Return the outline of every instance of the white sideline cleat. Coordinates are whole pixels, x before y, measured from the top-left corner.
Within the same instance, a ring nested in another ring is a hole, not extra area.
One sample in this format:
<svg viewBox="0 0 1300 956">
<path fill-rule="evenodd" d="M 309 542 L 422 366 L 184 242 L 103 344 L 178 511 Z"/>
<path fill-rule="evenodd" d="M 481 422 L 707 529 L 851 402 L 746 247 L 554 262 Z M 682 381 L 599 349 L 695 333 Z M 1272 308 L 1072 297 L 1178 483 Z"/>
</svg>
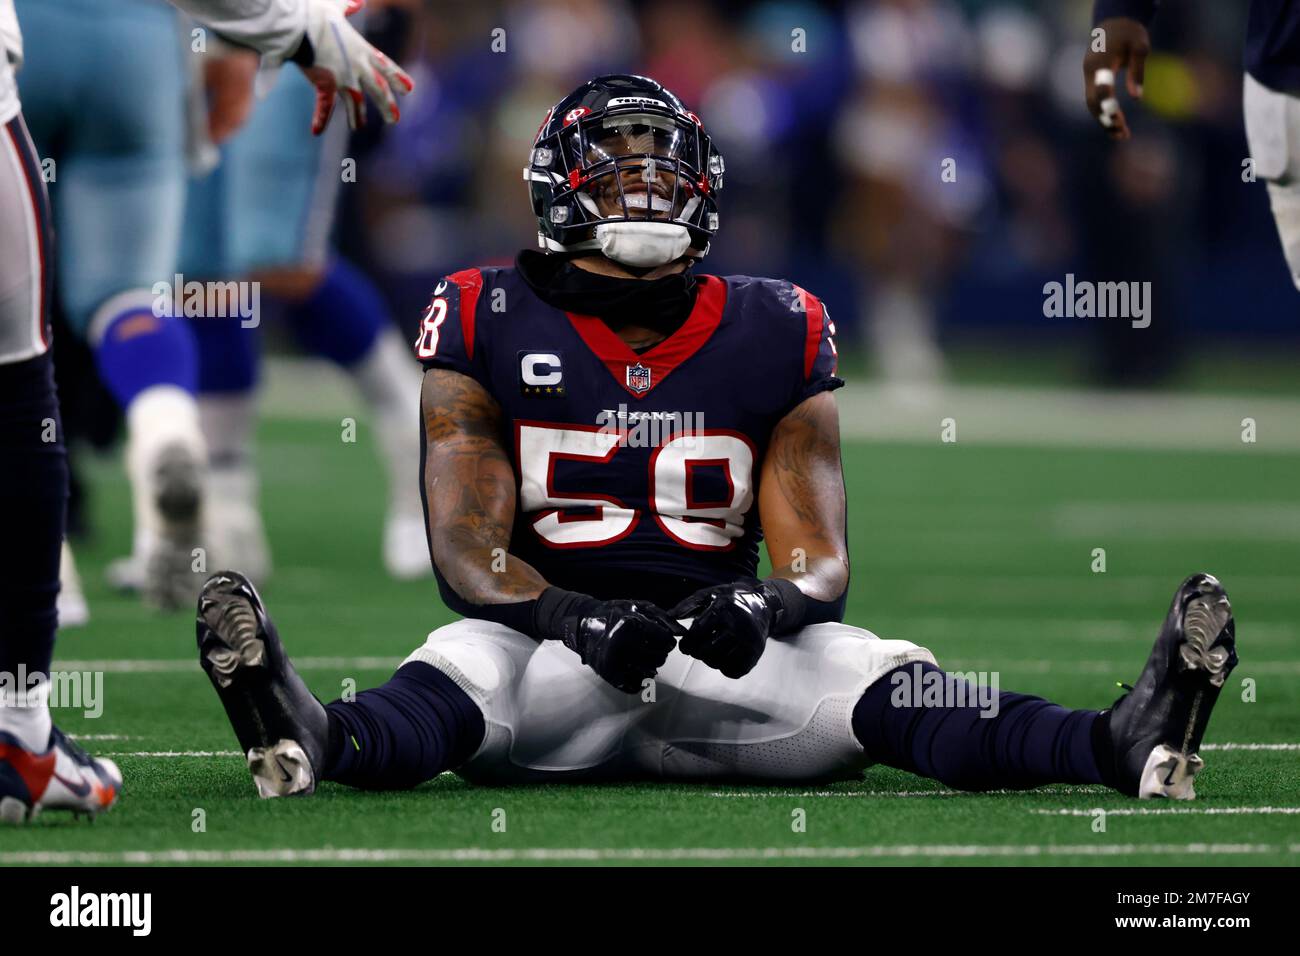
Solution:
<svg viewBox="0 0 1300 956">
<path fill-rule="evenodd" d="M 390 514 L 386 521 L 384 531 L 383 553 L 385 568 L 392 577 L 399 580 L 413 580 L 433 575 L 423 515 Z"/>
<path fill-rule="evenodd" d="M 10 734 L 0 732 L 0 821 L 11 823 L 28 822 L 46 810 L 70 810 L 76 815 L 94 816 L 109 809 L 118 801 L 122 788 L 122 775 L 113 760 L 90 757 L 57 728 L 52 728 L 48 749 L 39 753 L 26 747 Z"/>
</svg>

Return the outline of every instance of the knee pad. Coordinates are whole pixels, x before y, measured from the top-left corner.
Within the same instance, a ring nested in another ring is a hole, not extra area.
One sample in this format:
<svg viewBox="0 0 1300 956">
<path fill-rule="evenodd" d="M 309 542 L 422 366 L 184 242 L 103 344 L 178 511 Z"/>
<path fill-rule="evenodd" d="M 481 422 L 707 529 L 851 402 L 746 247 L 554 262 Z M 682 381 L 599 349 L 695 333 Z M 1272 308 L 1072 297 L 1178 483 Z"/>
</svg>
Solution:
<svg viewBox="0 0 1300 956">
<path fill-rule="evenodd" d="M 524 712 L 528 709 L 524 678 L 530 662 L 538 651 L 572 653 L 554 642 L 539 642 L 504 625 L 476 619 L 464 619 L 438 629 L 402 663 L 421 661 L 434 667 L 453 681 L 479 707 L 484 719 L 485 733 L 474 758 L 487 755 L 487 764 L 506 764 Z M 559 674 L 560 686 L 551 685 L 562 700 L 574 689 L 562 682 L 566 674 Z"/>
<path fill-rule="evenodd" d="M 425 643 L 410 654 L 403 662 L 422 661 L 435 667 L 447 675 L 478 704 L 485 709 L 498 701 L 501 689 L 512 685 L 538 643 L 509 628 L 487 621 L 464 619 L 431 631 Z"/>
</svg>

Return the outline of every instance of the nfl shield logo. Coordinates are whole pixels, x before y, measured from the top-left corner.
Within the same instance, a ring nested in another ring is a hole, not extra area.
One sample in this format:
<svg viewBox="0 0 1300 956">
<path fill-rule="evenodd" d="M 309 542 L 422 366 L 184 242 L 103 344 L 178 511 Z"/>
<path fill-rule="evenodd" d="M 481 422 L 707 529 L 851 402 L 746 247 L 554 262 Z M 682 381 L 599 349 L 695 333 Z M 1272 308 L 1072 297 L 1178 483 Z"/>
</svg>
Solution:
<svg viewBox="0 0 1300 956">
<path fill-rule="evenodd" d="M 639 394 L 647 392 L 651 386 L 651 369 L 639 363 L 633 366 L 626 367 L 626 383 L 628 388 Z"/>
</svg>

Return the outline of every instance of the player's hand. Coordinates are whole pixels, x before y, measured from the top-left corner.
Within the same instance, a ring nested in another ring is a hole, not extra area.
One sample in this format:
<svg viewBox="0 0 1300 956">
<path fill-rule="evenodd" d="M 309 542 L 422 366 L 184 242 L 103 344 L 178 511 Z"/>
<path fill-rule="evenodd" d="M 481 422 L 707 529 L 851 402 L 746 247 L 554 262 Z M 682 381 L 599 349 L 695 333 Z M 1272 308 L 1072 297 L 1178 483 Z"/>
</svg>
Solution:
<svg viewBox="0 0 1300 956">
<path fill-rule="evenodd" d="M 632 693 L 640 691 L 645 680 L 653 678 L 676 644 L 676 636 L 681 630 L 677 622 L 661 609 L 647 602 L 628 600 L 610 600 L 598 604 L 579 617 L 565 622 L 562 641 L 608 682 L 622 691 Z"/>
<path fill-rule="evenodd" d="M 730 678 L 738 678 L 752 670 L 761 657 L 774 622 L 779 604 L 770 591 L 760 584 L 737 583 L 700 589 L 673 608 L 670 614 L 677 619 L 693 618 L 691 626 L 678 645 L 681 652 L 699 660 Z"/>
<path fill-rule="evenodd" d="M 1127 140 L 1131 135 L 1126 118 L 1117 98 L 1116 78 L 1121 70 L 1126 71 L 1126 84 L 1129 95 L 1137 100 L 1142 97 L 1146 58 L 1150 52 L 1150 39 L 1146 28 L 1139 20 L 1123 17 L 1103 19 L 1097 26 L 1104 31 L 1105 51 L 1099 52 L 1089 51 L 1084 59 L 1085 97 L 1089 111 L 1107 130 L 1112 139 Z"/>
<path fill-rule="evenodd" d="M 317 90 L 317 100 L 312 122 L 312 133 L 319 134 L 326 128 L 338 98 L 342 98 L 350 127 L 355 130 L 365 123 L 365 95 L 375 101 L 386 122 L 397 122 L 401 115 L 394 93 L 405 95 L 415 89 L 412 79 L 387 56 L 367 42 L 344 18 L 363 7 L 363 0 L 307 0 L 307 27 L 301 46 L 291 59 L 300 65 Z"/>
</svg>

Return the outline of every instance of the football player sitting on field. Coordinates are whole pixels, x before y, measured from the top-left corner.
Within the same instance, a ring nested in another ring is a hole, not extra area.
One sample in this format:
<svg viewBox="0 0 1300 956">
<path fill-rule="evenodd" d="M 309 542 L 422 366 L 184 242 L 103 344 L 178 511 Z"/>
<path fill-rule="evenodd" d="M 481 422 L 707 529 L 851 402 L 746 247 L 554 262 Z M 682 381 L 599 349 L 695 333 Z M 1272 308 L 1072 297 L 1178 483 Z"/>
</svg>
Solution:
<svg viewBox="0 0 1300 956">
<path fill-rule="evenodd" d="M 514 268 L 465 270 L 437 284 L 415 347 L 423 365 L 423 490 L 430 548 L 443 600 L 463 618 L 434 631 L 383 686 L 322 706 L 294 670 L 263 603 L 247 577 L 226 571 L 209 578 L 198 603 L 197 635 L 201 664 L 220 696 L 262 796 L 310 793 L 323 779 L 364 788 L 409 788 L 450 769 L 475 782 L 632 779 L 804 781 L 857 775 L 872 762 L 902 768 L 962 789 L 1028 788 L 1049 783 L 1102 784 L 1134 796 L 1192 797 L 1198 750 L 1214 701 L 1237 660 L 1229 601 L 1215 577 L 1197 573 L 1181 584 L 1136 686 L 1107 711 L 1071 710 L 1022 693 L 998 692 L 990 701 L 939 669 L 928 650 L 842 623 L 849 578 L 832 323 L 819 299 L 786 281 L 696 274 L 716 229 L 724 165 L 699 119 L 665 88 L 642 76 L 604 76 L 585 84 L 554 107 L 540 127 L 525 171 L 544 251 L 522 251 Z M 763 537 L 775 571 L 763 581 L 755 577 Z"/>
</svg>

